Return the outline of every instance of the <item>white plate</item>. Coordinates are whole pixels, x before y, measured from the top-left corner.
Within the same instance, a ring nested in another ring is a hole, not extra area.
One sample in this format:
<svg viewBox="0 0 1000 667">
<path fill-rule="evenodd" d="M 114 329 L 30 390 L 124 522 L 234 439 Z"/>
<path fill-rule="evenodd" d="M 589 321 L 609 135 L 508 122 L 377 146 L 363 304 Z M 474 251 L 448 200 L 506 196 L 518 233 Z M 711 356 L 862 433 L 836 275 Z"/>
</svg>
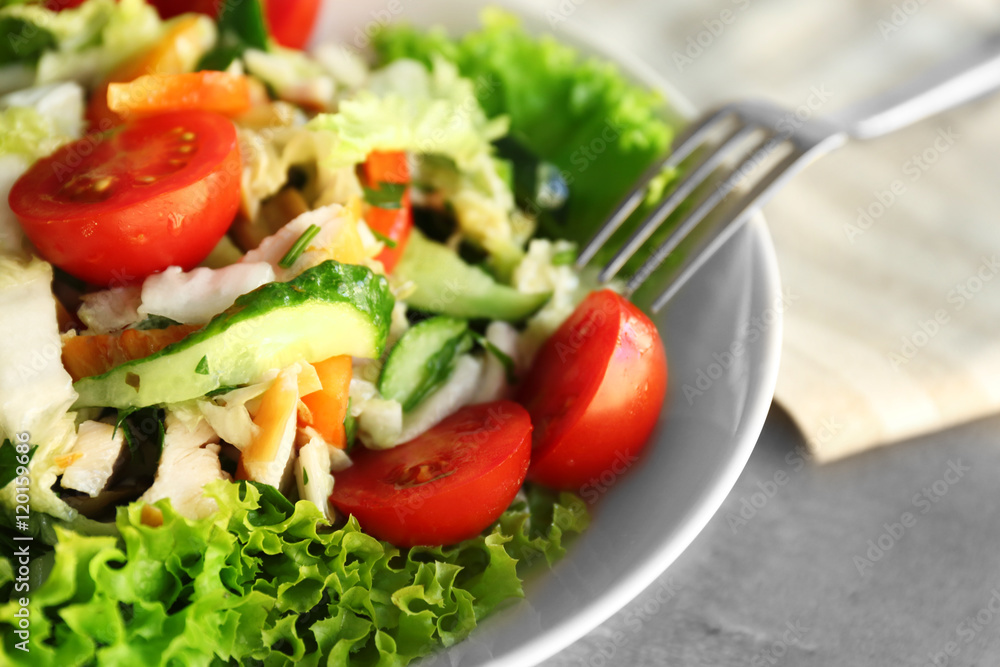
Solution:
<svg viewBox="0 0 1000 667">
<path fill-rule="evenodd" d="M 466 641 L 419 663 L 427 665 L 529 667 L 551 656 L 604 621 L 654 581 L 696 537 L 723 502 L 743 468 L 758 437 L 771 402 L 778 366 L 781 332 L 780 286 L 773 247 L 763 219 L 759 216 L 744 228 L 687 284 L 657 321 L 666 342 L 670 372 L 670 390 L 650 453 L 628 473 L 609 482 L 608 489 L 592 507 L 593 526 L 573 544 L 567 556 L 551 570 L 536 567 L 526 583 L 526 597 L 485 620 Z M 481 6 L 511 3 L 432 0 L 342 0 L 325 4 L 315 40 L 332 39 L 359 47 L 367 46 L 367 33 L 388 22 L 405 21 L 420 26 L 443 25 L 454 35 L 476 27 Z M 630 78 L 661 90 L 679 115 L 691 116 L 692 106 L 652 70 L 625 54 L 616 53 L 581 32 L 570 20 L 559 24 L 556 36 L 582 50 L 617 62 Z M 544 16 L 516 4 L 530 31 L 552 32 Z"/>
</svg>

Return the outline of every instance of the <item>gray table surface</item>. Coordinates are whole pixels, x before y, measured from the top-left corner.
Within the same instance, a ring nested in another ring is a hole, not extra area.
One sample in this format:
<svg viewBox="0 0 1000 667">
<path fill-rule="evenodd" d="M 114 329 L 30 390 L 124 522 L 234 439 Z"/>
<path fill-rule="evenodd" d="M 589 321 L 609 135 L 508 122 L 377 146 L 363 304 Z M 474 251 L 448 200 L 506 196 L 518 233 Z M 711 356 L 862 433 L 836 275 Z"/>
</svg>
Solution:
<svg viewBox="0 0 1000 667">
<path fill-rule="evenodd" d="M 736 666 L 1000 666 L 1000 495 L 997 482 L 1000 461 L 1000 418 L 985 420 L 819 467 L 807 460 L 804 438 L 780 407 L 773 407 L 749 465 L 719 513 L 685 553 L 653 586 L 597 629 L 543 665 L 550 667 L 622 665 Z M 746 95 L 761 95 L 792 104 L 819 79 L 860 97 L 921 68 L 1000 21 L 1000 5 L 982 0 L 951 0 L 947 3 L 904 3 L 893 0 L 672 0 L 546 0 L 545 5 L 635 52 L 669 78 L 699 106 Z M 692 63 L 680 67 L 673 54 L 724 10 L 735 8 L 737 16 Z M 876 21 L 902 5 L 919 6 L 888 48 Z"/>
<path fill-rule="evenodd" d="M 785 413 L 774 407 L 751 460 L 723 507 L 696 541 L 656 583 L 600 627 L 546 663 L 545 667 L 621 665 L 737 666 L 945 665 L 966 667 L 1000 665 L 1000 495 L 997 491 L 997 472 L 1000 468 L 1000 419 L 990 419 L 823 466 L 812 465 L 804 455 L 804 440 Z"/>
</svg>

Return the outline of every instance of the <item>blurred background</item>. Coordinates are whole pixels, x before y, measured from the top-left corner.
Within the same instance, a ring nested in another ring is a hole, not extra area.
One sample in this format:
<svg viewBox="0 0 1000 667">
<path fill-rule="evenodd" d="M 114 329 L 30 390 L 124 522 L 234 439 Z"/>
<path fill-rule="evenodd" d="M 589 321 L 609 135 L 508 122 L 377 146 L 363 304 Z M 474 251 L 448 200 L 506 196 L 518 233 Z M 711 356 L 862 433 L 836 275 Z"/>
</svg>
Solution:
<svg viewBox="0 0 1000 667">
<path fill-rule="evenodd" d="M 1000 462 L 1000 418 L 990 417 L 820 466 L 812 459 L 826 434 L 802 431 L 776 403 L 747 470 L 714 521 L 660 581 L 598 629 L 544 665 L 551 667 L 618 665 L 788 665 L 808 667 L 834 665 L 1000 665 L 1000 498 L 995 485 Z M 644 60 L 671 82 L 700 110 L 734 99 L 762 96 L 794 108 L 822 97 L 820 114 L 831 112 L 904 81 L 1000 29 L 1000 4 L 986 0 L 670 0 L 548 0 L 541 2 L 556 35 L 567 18 Z M 935 249 L 961 251 L 974 263 L 1000 250 L 1000 97 L 935 118 L 882 140 L 849 145 L 798 176 L 764 211 L 776 244 L 784 284 L 793 288 L 817 265 L 837 257 L 838 270 L 855 267 L 872 293 L 869 317 L 885 319 L 885 352 L 913 330 L 916 315 L 894 305 L 911 296 L 886 264 L 913 261 L 928 275 L 919 288 L 931 299 L 943 298 L 972 268 L 935 260 Z M 907 189 L 863 230 L 867 238 L 853 239 L 849 229 L 880 194 L 901 178 Z M 929 342 L 946 401 L 950 368 L 944 358 L 961 342 L 948 333 Z M 813 296 L 786 320 L 786 340 L 802 341 L 809 309 L 824 309 L 824 299 Z M 913 160 L 945 132 L 955 140 L 916 176 Z M 806 226 L 823 226 L 832 242 L 825 248 L 802 242 Z M 832 431 L 849 428 L 852 411 L 842 406 L 830 414 Z M 1000 331 L 1000 323 L 988 318 L 981 327 Z M 952 363 L 976 366 L 976 357 Z M 912 526 L 900 523 L 909 510 Z"/>
</svg>

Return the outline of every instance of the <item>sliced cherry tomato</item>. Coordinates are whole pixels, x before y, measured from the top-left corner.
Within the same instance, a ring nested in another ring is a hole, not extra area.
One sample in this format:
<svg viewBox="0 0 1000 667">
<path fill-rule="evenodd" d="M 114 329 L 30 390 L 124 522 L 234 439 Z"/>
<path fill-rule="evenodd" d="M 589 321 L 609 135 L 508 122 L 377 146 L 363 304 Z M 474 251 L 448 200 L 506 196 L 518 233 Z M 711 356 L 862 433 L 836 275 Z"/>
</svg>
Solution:
<svg viewBox="0 0 1000 667">
<path fill-rule="evenodd" d="M 661 412 L 667 385 L 667 365 L 662 341 L 653 323 L 634 305 L 609 289 L 591 293 L 543 346 L 521 386 L 518 398 L 530 413 L 534 427 L 532 462 L 529 478 L 547 486 L 562 489 L 580 489 L 588 484 L 606 483 L 601 476 L 621 474 L 634 463 L 639 452 L 647 442 Z"/>
<path fill-rule="evenodd" d="M 235 216 L 239 203 L 241 164 L 235 128 L 231 121 L 221 115 L 200 111 L 165 114 L 138 120 L 106 134 L 89 136 L 69 144 L 35 163 L 12 187 L 8 201 L 25 232 L 44 258 L 75 276 L 96 284 L 128 284 L 175 264 L 189 270 L 207 256 L 226 231 Z"/>
<path fill-rule="evenodd" d="M 409 187 L 407 187 L 397 208 L 369 207 L 366 217 L 366 221 L 370 228 L 388 240 L 386 247 L 376 258 L 381 261 L 387 273 L 391 273 L 404 252 L 413 224 Z M 409 185 L 410 177 L 406 153 L 401 151 L 383 152 L 376 151 L 369 155 L 364 165 L 365 179 L 369 188 L 377 190 L 382 183 Z"/>
<path fill-rule="evenodd" d="M 268 25 L 269 33 L 278 43 L 286 47 L 300 49 L 304 47 L 310 37 L 319 12 L 320 0 L 264 0 L 265 19 Z"/>
<path fill-rule="evenodd" d="M 141 76 L 130 82 L 108 84 L 108 108 L 123 118 L 134 118 L 173 111 L 196 110 L 211 111 L 231 116 L 245 112 L 251 108 L 251 93 L 249 81 L 246 76 L 215 71 Z"/>
<path fill-rule="evenodd" d="M 366 532 L 398 546 L 451 544 L 476 536 L 500 516 L 514 498 L 525 477 L 530 457 L 531 422 L 525 409 L 509 400 L 464 407 L 422 435 L 393 449 L 380 451 L 362 449 L 352 456 L 354 465 L 337 474 L 331 501 L 341 512 L 353 514 Z"/>
<path fill-rule="evenodd" d="M 281 45 L 291 48 L 301 49 L 309 39 L 320 8 L 320 0 L 271 0 L 262 2 L 269 34 Z M 156 7 L 161 17 L 167 19 L 188 12 L 200 12 L 216 17 L 222 0 L 152 0 L 151 4 Z"/>
<path fill-rule="evenodd" d="M 188 12 L 197 12 L 206 14 L 215 17 L 221 4 L 218 0 L 152 0 L 149 4 L 153 5 L 157 10 L 161 17 L 166 20 Z"/>
</svg>

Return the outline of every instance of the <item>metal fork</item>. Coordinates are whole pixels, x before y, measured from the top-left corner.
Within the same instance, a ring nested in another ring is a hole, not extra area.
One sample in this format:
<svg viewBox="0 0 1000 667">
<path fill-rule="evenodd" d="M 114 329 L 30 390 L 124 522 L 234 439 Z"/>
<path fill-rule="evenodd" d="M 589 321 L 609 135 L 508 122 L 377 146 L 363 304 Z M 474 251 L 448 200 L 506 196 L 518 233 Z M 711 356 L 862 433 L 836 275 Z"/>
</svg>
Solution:
<svg viewBox="0 0 1000 667">
<path fill-rule="evenodd" d="M 653 166 L 625 198 L 578 256 L 577 266 L 583 269 L 644 200 L 651 181 L 665 169 L 675 168 L 690 157 L 694 161 L 665 198 L 645 218 L 598 275 L 601 283 L 611 280 L 643 246 L 677 207 L 693 195 L 692 208 L 626 283 L 626 295 L 631 296 L 676 248 L 719 209 L 718 218 L 705 233 L 705 241 L 693 252 L 652 305 L 653 313 L 661 309 L 683 285 L 779 188 L 811 162 L 854 139 L 865 140 L 879 137 L 1000 89 L 1000 35 L 995 35 L 965 54 L 930 71 L 910 83 L 824 119 L 788 122 L 794 112 L 768 102 L 750 101 L 731 103 L 696 120 L 675 143 L 672 153 Z M 733 157 L 737 158 L 736 167 L 722 168 Z M 723 206 L 731 193 L 736 197 L 728 207 Z M 775 164 L 763 168 L 769 159 Z"/>
</svg>

